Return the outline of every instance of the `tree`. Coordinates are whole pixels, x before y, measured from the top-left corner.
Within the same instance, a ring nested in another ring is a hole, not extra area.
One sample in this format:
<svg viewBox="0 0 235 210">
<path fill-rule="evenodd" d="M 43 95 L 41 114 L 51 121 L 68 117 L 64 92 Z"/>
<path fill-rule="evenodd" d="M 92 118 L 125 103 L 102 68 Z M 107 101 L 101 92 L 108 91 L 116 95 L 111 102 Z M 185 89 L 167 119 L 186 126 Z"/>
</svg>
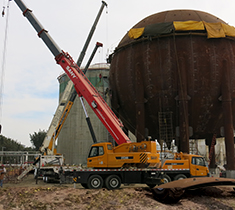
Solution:
<svg viewBox="0 0 235 210">
<path fill-rule="evenodd" d="M 14 140 L 6 137 L 2 135 L 0 135 L 0 150 L 3 150 L 3 146 L 4 147 L 4 151 L 20 151 L 25 150 L 25 147 L 20 143 L 16 141 L 18 140 Z"/>
<path fill-rule="evenodd" d="M 35 148 L 36 150 L 40 150 L 39 149 L 42 145 L 44 139 L 46 135 L 46 131 L 42 130 L 41 132 L 40 128 L 38 133 L 36 132 L 33 133 L 35 134 L 29 134 L 30 136 L 30 141 Z"/>
</svg>

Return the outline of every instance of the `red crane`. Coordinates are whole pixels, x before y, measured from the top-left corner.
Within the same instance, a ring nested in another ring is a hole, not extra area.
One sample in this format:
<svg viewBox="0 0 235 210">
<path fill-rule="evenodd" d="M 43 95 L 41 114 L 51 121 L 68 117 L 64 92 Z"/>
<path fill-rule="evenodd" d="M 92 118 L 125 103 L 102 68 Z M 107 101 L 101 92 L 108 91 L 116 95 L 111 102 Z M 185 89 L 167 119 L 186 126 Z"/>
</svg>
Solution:
<svg viewBox="0 0 235 210">
<path fill-rule="evenodd" d="M 62 67 L 68 76 L 74 84 L 75 89 L 79 96 L 83 96 L 90 106 L 109 132 L 115 140 L 118 145 L 124 143 L 130 142 L 130 140 L 127 136 L 122 129 L 123 125 L 113 112 L 100 95 L 77 65 L 69 54 L 62 51 L 50 36 L 33 14 L 31 10 L 27 8 L 25 4 L 20 0 L 14 0 L 19 7 L 22 11 L 24 16 L 26 17 L 37 32 L 39 37 L 43 40 L 46 45 L 55 57 L 56 62 Z"/>
</svg>

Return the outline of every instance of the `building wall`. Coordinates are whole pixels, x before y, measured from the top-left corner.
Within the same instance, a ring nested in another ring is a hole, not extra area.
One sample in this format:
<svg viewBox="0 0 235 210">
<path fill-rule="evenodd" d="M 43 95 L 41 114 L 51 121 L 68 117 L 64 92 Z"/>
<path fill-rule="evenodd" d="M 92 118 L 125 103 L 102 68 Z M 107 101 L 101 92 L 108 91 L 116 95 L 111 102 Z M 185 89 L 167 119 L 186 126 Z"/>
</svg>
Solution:
<svg viewBox="0 0 235 210">
<path fill-rule="evenodd" d="M 86 119 L 79 97 L 76 97 L 75 101 L 60 133 L 58 140 L 57 151 L 65 156 L 65 164 L 85 164 L 90 148 L 93 143 L 91 135 L 87 124 Z M 86 75 L 90 81 L 109 105 L 110 105 L 108 75 L 109 77 L 109 66 L 106 64 L 95 64 L 88 69 Z M 85 105 L 93 127 L 96 137 L 98 142 L 102 142 L 109 141 L 110 136 L 108 132 L 98 118 L 93 112 L 89 105 L 84 101 Z M 60 88 L 60 95 L 62 94 L 68 79 L 67 75 L 59 76 Z"/>
</svg>

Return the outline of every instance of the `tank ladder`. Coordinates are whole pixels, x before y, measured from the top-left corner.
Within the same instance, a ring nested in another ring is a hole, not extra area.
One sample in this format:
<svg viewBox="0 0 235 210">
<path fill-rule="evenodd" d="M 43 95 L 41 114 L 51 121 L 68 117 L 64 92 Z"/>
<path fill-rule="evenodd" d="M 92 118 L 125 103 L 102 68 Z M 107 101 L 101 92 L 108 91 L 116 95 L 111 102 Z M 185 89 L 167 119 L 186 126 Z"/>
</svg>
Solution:
<svg viewBox="0 0 235 210">
<path fill-rule="evenodd" d="M 167 145 L 169 148 L 171 145 L 171 143 L 173 139 L 173 133 L 172 116 L 172 112 L 160 112 L 158 113 L 159 127 L 159 140 L 164 140 L 164 141 Z"/>
</svg>

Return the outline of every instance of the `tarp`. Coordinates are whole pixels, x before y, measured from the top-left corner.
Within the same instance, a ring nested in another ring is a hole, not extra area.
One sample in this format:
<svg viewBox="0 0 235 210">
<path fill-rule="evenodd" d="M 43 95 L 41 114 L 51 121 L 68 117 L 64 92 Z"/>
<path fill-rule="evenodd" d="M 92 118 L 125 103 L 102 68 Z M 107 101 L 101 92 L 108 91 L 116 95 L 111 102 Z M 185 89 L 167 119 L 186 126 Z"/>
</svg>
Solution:
<svg viewBox="0 0 235 210">
<path fill-rule="evenodd" d="M 135 39 L 136 39 L 142 36 L 144 37 L 149 36 L 155 36 L 163 34 L 172 33 L 174 29 L 173 23 L 172 22 L 166 23 L 160 23 L 148 25 L 146 27 L 142 28 L 134 28 L 129 30 L 128 35 L 130 38 Z"/>
<path fill-rule="evenodd" d="M 142 28 L 134 28 L 130 30 L 129 29 L 128 36 L 132 39 L 136 39 L 140 37 L 140 35 L 141 37 L 144 31 L 144 27 Z"/>
<path fill-rule="evenodd" d="M 167 23 L 162 23 L 152 24 L 145 27 L 144 31 L 143 36 L 155 36 L 163 34 L 168 34 L 173 32 L 174 31 L 174 27 L 172 22 L 165 22 Z"/>
<path fill-rule="evenodd" d="M 164 34 L 169 34 L 174 32 L 174 31 L 178 32 L 183 31 L 203 31 L 207 32 L 207 37 L 210 38 L 223 38 L 227 36 L 234 37 L 235 37 L 235 27 L 224 24 L 219 22 L 215 23 L 208 23 L 204 21 L 195 21 L 189 20 L 191 21 L 178 21 L 163 23 L 152 24 L 147 26 L 143 28 L 134 28 L 130 30 L 128 34 L 131 39 L 136 39 L 141 37 L 156 36 Z"/>
<path fill-rule="evenodd" d="M 235 37 L 235 27 L 224 24 L 222 24 L 223 29 L 226 35 L 228 36 Z"/>
<path fill-rule="evenodd" d="M 220 22 L 214 23 L 209 23 L 203 22 L 206 28 L 207 32 L 207 37 L 210 38 L 219 38 L 226 37 L 226 36 L 221 23 Z"/>
<path fill-rule="evenodd" d="M 183 31 L 187 30 L 185 31 L 192 30 L 205 30 L 205 29 L 204 25 L 202 21 L 182 21 L 184 22 L 180 21 L 175 21 L 173 22 L 175 30 L 178 31 Z"/>
</svg>

